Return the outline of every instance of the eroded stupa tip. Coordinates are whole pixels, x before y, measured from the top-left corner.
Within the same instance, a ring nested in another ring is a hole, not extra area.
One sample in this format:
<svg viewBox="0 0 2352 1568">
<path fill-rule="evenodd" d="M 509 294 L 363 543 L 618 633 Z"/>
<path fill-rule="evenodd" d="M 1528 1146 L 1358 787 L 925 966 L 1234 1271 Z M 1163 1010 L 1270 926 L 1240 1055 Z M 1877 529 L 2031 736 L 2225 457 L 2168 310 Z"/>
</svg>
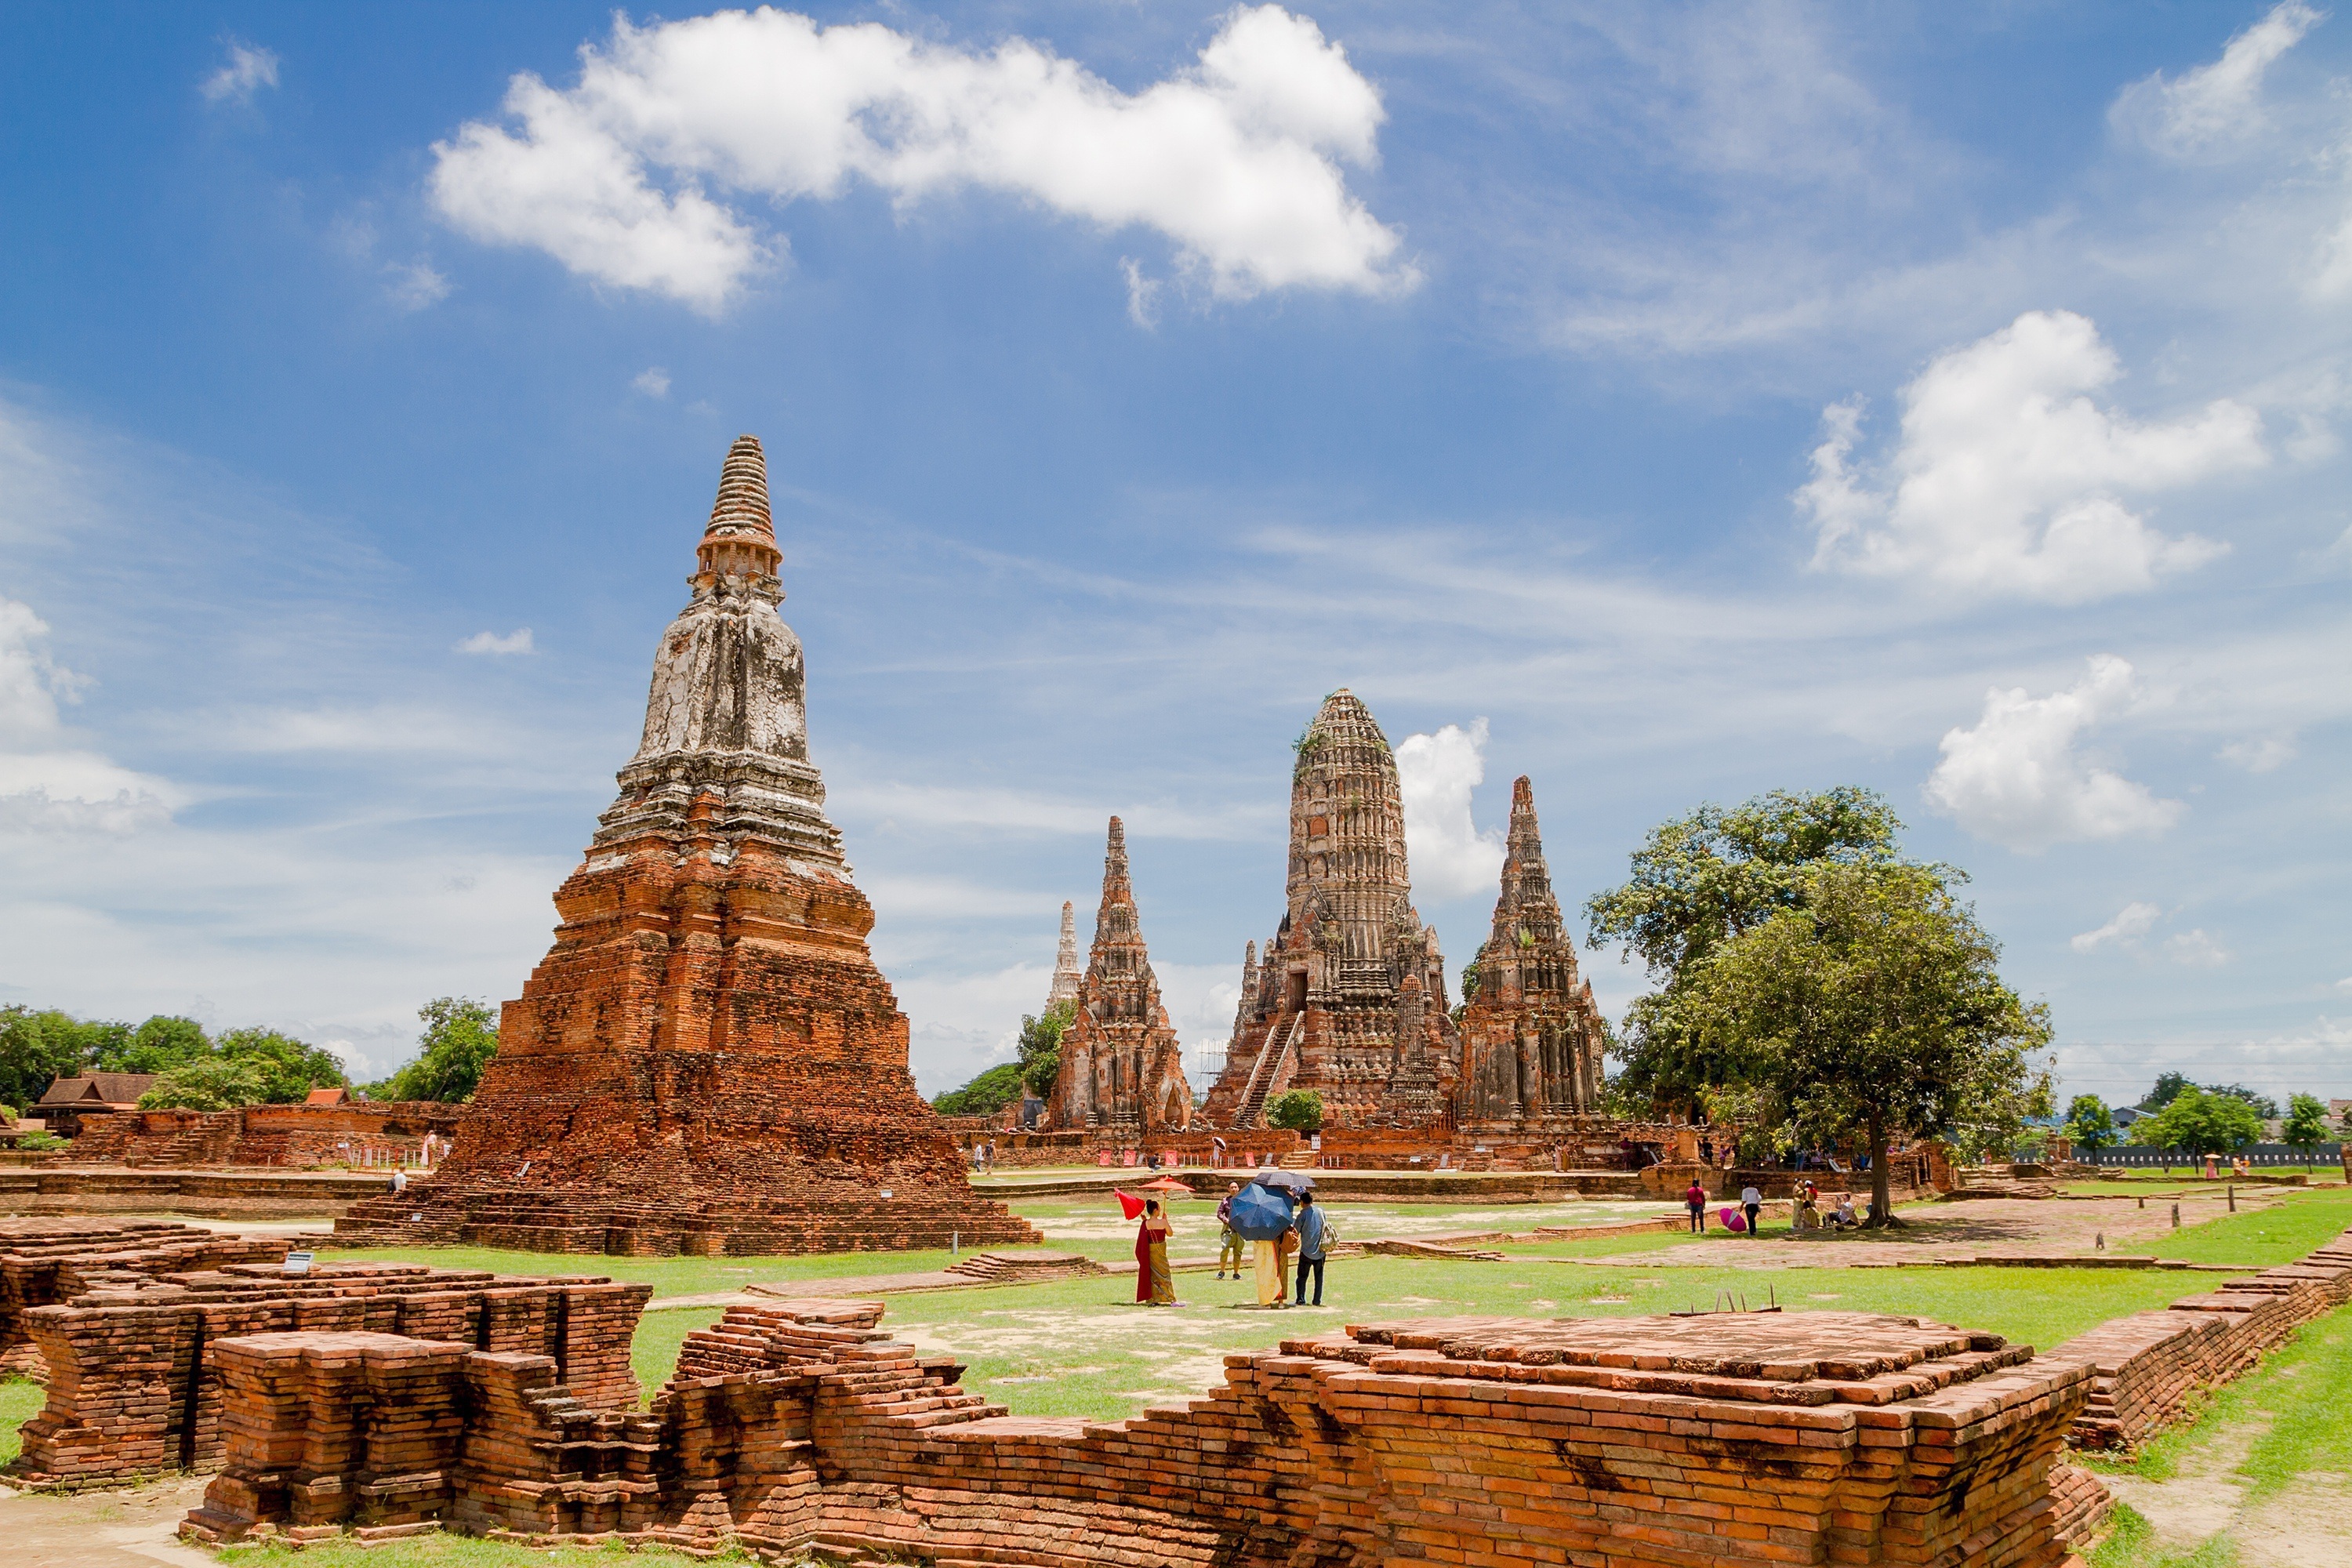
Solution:
<svg viewBox="0 0 2352 1568">
<path fill-rule="evenodd" d="M 747 434 L 737 437 L 724 459 L 718 494 L 698 552 L 698 574 L 707 583 L 728 577 L 750 578 L 760 584 L 772 584 L 781 565 L 781 553 L 775 540 L 763 451 L 758 438 Z"/>
</svg>

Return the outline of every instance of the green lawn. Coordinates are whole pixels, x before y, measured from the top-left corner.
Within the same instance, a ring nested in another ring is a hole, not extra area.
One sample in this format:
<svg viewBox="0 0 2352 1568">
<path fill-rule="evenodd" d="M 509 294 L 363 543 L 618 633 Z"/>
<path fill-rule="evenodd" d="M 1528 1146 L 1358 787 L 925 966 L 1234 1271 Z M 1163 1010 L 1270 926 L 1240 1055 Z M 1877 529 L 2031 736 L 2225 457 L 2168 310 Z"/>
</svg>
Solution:
<svg viewBox="0 0 2352 1568">
<path fill-rule="evenodd" d="M 2352 1227 L 2352 1192 L 2339 1186 L 2315 1190 L 2288 1190 L 2284 1201 L 2259 1210 L 2245 1210 L 2171 1234 L 2153 1250 L 2156 1257 L 2197 1262 L 2276 1265 L 2302 1258 Z"/>
<path fill-rule="evenodd" d="M 1193 1273 L 1178 1278 L 1184 1310 L 1137 1308 L 1127 1279 L 1073 1280 L 998 1290 L 928 1292 L 890 1298 L 883 1326 L 928 1352 L 953 1352 L 968 1362 L 967 1385 L 1022 1414 L 1120 1418 L 1153 1402 L 1197 1393 L 1220 1382 L 1227 1352 L 1273 1349 L 1285 1338 L 1337 1331 L 1347 1323 L 1463 1313 L 1554 1316 L 1627 1316 L 1712 1306 L 1719 1290 L 1743 1294 L 1747 1304 L 1911 1314 L 1994 1332 L 2045 1348 L 2109 1318 L 2161 1306 L 2195 1287 L 2178 1274 L 2056 1269 L 1878 1270 L 1629 1268 L 1517 1257 L 1497 1264 L 1367 1257 L 1331 1264 L 1324 1310 L 1242 1310 L 1247 1286 Z M 650 1390 L 665 1374 L 686 1331 L 717 1320 L 714 1309 L 650 1311 L 635 1345 L 639 1375 Z"/>
<path fill-rule="evenodd" d="M 2339 1310 L 2308 1326 L 2254 1372 L 2221 1390 L 2192 1422 L 2174 1427 L 2143 1447 L 2130 1464 L 2091 1458 L 2085 1461 L 2094 1469 L 2195 1488 L 2210 1497 L 2217 1475 L 2242 1488 L 2225 1528 L 2192 1544 L 2176 1541 L 2168 1551 L 2146 1516 L 2119 1506 L 2112 1534 L 2092 1556 L 2094 1568 L 2233 1568 L 2244 1556 L 2231 1535 L 2250 1522 L 2294 1530 L 2315 1506 L 2333 1510 L 2344 1473 L 2352 1469 L 2352 1311 Z M 2340 1534 L 2298 1560 L 2311 1563 L 2342 1561 Z"/>
<path fill-rule="evenodd" d="M 37 1415 L 46 1401 L 46 1394 L 41 1386 L 27 1379 L 13 1376 L 0 1381 L 0 1466 L 14 1461 L 21 1450 L 19 1429 L 24 1423 Z"/>
</svg>

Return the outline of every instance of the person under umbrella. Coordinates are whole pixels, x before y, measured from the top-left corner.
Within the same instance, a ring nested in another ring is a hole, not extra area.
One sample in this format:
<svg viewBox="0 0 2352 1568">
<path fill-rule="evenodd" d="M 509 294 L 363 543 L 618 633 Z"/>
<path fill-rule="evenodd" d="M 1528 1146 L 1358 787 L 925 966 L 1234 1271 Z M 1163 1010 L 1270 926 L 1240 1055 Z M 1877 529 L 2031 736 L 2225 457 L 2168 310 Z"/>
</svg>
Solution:
<svg viewBox="0 0 2352 1568">
<path fill-rule="evenodd" d="M 1240 1184 L 1229 1182 L 1227 1192 L 1217 1206 L 1216 1215 L 1221 1230 L 1217 1279 L 1221 1280 L 1226 1278 L 1228 1268 L 1234 1280 L 1241 1279 L 1243 1245 L 1242 1238 L 1233 1228 L 1232 1207 L 1234 1199 L 1240 1192 Z"/>
<path fill-rule="evenodd" d="M 1158 1200 L 1147 1200 L 1138 1234 L 1136 1254 L 1139 1266 L 1137 1300 L 1141 1304 L 1171 1306 L 1176 1304 L 1167 1251 L 1169 1223 Z"/>
<path fill-rule="evenodd" d="M 1293 1208 L 1287 1194 L 1253 1181 L 1231 1199 L 1231 1226 L 1237 1236 L 1255 1244 L 1256 1296 L 1261 1306 L 1276 1306 L 1284 1298 L 1280 1257 L 1276 1247 L 1278 1240 L 1290 1233 Z"/>
</svg>

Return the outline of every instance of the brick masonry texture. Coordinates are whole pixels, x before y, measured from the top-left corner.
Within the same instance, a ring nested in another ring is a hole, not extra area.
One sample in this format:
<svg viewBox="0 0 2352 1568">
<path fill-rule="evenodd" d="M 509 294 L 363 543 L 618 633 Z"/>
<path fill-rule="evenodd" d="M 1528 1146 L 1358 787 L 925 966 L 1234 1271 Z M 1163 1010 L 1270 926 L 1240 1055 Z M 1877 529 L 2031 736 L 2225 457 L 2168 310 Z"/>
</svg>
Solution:
<svg viewBox="0 0 2352 1568">
<path fill-rule="evenodd" d="M 166 1237 L 148 1246 L 37 1257 L 33 1247 L 0 1256 L 12 1291 L 41 1298 L 15 1315 L 47 1384 L 45 1408 L 22 1428 L 23 1451 L 5 1473 L 10 1484 L 66 1489 L 119 1484 L 163 1470 L 215 1468 L 227 1452 L 223 1407 L 229 1387 L 220 1346 L 243 1336 L 309 1332 L 452 1341 L 464 1348 L 541 1355 L 561 1372 L 572 1397 L 595 1409 L 635 1408 L 639 1392 L 629 1361 L 630 1343 L 651 1288 L 593 1277 L 516 1277 L 405 1264 L 325 1264 L 299 1276 L 283 1272 L 286 1243 L 226 1237 Z M 221 1261 L 259 1248 L 268 1261 Z"/>
<path fill-rule="evenodd" d="M 307 1169 L 361 1164 L 369 1157 L 406 1162 L 420 1154 L 428 1133 L 444 1148 L 453 1139 L 467 1108 L 436 1102 L 377 1102 L 331 1106 L 254 1106 L 222 1111 L 162 1110 L 132 1111 L 89 1119 L 68 1153 L 75 1164 L 119 1163 L 131 1168 L 232 1166 Z"/>
<path fill-rule="evenodd" d="M 1344 689 L 1328 697 L 1299 742 L 1294 772 L 1286 911 L 1273 938 L 1250 952 L 1226 1064 L 1206 1101 L 1206 1118 L 1219 1127 L 1244 1131 L 1260 1126 L 1264 1108 L 1286 1089 L 1311 1089 L 1322 1097 L 1328 1125 L 1442 1126 L 1460 1072 L 1459 1040 L 1446 1008 L 1444 966 L 1434 931 L 1422 924 L 1412 906 L 1394 752 L 1363 702 Z"/>
<path fill-rule="evenodd" d="M 2301 1322 L 2347 1300 L 2352 1235 L 2302 1260 L 2175 1304 L 2176 1337 L 2116 1336 L 2111 1324 L 2046 1353 L 1921 1319 L 1840 1311 L 1582 1320 L 1459 1318 L 1363 1325 L 1227 1358 L 1223 1385 L 1119 1423 L 1016 1417 L 961 1386 L 961 1367 L 891 1338 L 877 1302 L 817 1300 L 738 1307 L 685 1341 L 675 1376 L 645 1413 L 563 1386 L 556 1356 L 440 1331 L 412 1338 L 348 1325 L 255 1334 L 217 1343 L 224 1469 L 184 1529 L 201 1540 L 394 1532 L 436 1520 L 471 1532 L 545 1544 L 589 1534 L 686 1547 L 1042 1567 L 1423 1563 L 1685 1568 L 1774 1562 L 2055 1568 L 2109 1507 L 2099 1481 L 2062 1457 L 2101 1427 L 2116 1391 L 2191 1367 L 2199 1379 L 2233 1376 Z"/>
<path fill-rule="evenodd" d="M 1113 1423 L 1013 1417 L 959 1385 L 960 1366 L 889 1339 L 874 1303 L 803 1302 L 730 1310 L 721 1323 L 688 1338 L 676 1377 L 644 1415 L 573 1409 L 543 1359 L 363 1334 L 278 1332 L 225 1343 L 228 1465 L 186 1527 L 204 1540 L 314 1532 L 331 1521 L 383 1530 L 438 1517 L 466 1530 L 537 1541 L 614 1531 L 639 1541 L 939 1562 L 1033 1564 L 1530 1563 L 1964 1563 L 2039 1568 L 2063 1561 L 2049 1475 L 2067 1421 L 2089 1391 L 2087 1368 L 2044 1365 L 1997 1339 L 1908 1319 L 1828 1313 L 1565 1321 L 1442 1320 L 1369 1326 L 1228 1359 L 1224 1384 L 1206 1395 Z"/>
<path fill-rule="evenodd" d="M 1181 1046 L 1168 1016 L 1150 960 L 1131 886 L 1122 822 L 1115 816 L 1109 819 L 1103 885 L 1088 963 L 1071 999 L 1075 1013 L 1060 1040 L 1060 1066 L 1049 1105 L 1054 1122 L 1064 1128 L 1104 1127 L 1134 1138 L 1185 1130 L 1192 1116 L 1192 1094 L 1182 1070 Z"/>
<path fill-rule="evenodd" d="M 776 609 L 782 595 L 760 445 L 745 436 L 730 451 L 686 606 L 657 648 L 642 742 L 581 866 L 554 895 L 561 923 L 553 947 L 502 1015 L 499 1048 L 451 1154 L 433 1178 L 403 1194 L 363 1202 L 337 1223 L 339 1238 L 361 1244 L 466 1243 L 555 1252 L 779 1254 L 1036 1241 L 1034 1228 L 971 1191 L 959 1152 L 908 1073 L 908 1026 L 866 945 L 875 915 L 851 878 L 807 745 L 801 646 Z"/>
<path fill-rule="evenodd" d="M 1476 991 L 1467 995 L 1460 1026 L 1464 1061 L 1456 1112 L 1458 1127 L 1486 1132 L 1527 1135 L 1558 1126 L 1570 1132 L 1600 1108 L 1605 1027 L 1588 982 L 1580 979 L 1573 938 L 1567 929 L 1549 877 L 1528 777 L 1515 781 L 1501 888 L 1488 940 L 1478 953 Z"/>
</svg>

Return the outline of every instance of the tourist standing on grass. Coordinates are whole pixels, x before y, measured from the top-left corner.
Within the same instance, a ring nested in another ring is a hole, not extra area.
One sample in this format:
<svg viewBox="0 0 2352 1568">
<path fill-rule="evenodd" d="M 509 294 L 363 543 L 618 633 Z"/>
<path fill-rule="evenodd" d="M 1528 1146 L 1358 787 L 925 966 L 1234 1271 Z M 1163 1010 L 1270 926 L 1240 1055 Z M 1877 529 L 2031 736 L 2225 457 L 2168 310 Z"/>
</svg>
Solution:
<svg viewBox="0 0 2352 1568">
<path fill-rule="evenodd" d="M 1284 1230 L 1275 1242 L 1276 1250 L 1276 1305 L 1290 1305 L 1287 1296 L 1290 1261 L 1298 1246 L 1298 1233 L 1294 1226 Z"/>
<path fill-rule="evenodd" d="M 1759 1233 L 1759 1223 L 1762 1202 L 1762 1194 L 1753 1184 L 1743 1187 L 1740 1202 L 1745 1216 L 1748 1234 L 1753 1237 Z"/>
<path fill-rule="evenodd" d="M 1705 1234 L 1704 1219 L 1708 1195 L 1697 1176 L 1694 1175 L 1685 1194 L 1685 1203 L 1689 1216 L 1689 1227 L 1692 1234 Z"/>
<path fill-rule="evenodd" d="M 1157 1200 L 1148 1200 L 1139 1227 L 1137 1245 L 1139 1270 L 1137 1300 L 1146 1305 L 1176 1305 L 1167 1252 L 1169 1223 Z"/>
<path fill-rule="evenodd" d="M 1270 1238 L 1253 1242 L 1255 1276 L 1257 1301 L 1261 1307 L 1279 1306 L 1283 1299 L 1281 1264 L 1276 1243 Z"/>
<path fill-rule="evenodd" d="M 1221 1228 L 1221 1247 L 1218 1262 L 1218 1279 L 1222 1280 L 1227 1277 L 1228 1266 L 1234 1279 L 1238 1280 L 1242 1276 L 1242 1239 L 1232 1226 L 1232 1205 L 1240 1190 L 1238 1183 L 1229 1183 L 1227 1193 L 1217 1206 L 1216 1216 Z"/>
<path fill-rule="evenodd" d="M 1298 1257 L 1294 1299 L 1297 1305 L 1307 1305 L 1307 1280 L 1311 1268 L 1314 1281 L 1313 1305 L 1319 1307 L 1324 1280 L 1327 1234 L 1329 1230 L 1322 1209 L 1315 1204 L 1312 1192 L 1302 1192 L 1293 1227 L 1298 1238 Z"/>
</svg>

